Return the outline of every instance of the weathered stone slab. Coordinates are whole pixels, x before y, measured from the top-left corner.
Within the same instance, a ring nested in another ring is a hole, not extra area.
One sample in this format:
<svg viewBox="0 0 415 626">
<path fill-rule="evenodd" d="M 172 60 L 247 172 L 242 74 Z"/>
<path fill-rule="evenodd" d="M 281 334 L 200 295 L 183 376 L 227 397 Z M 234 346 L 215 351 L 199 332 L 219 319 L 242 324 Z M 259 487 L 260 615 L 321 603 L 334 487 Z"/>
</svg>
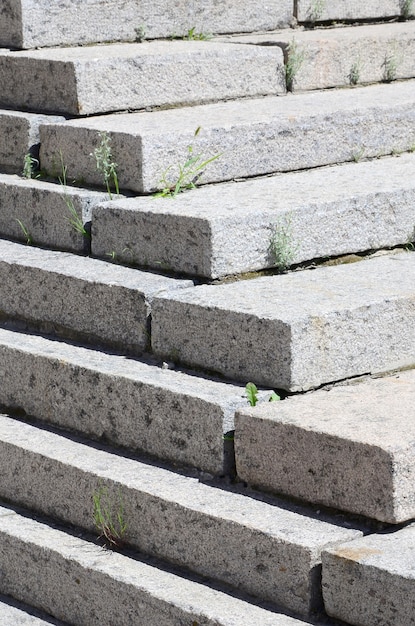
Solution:
<svg viewBox="0 0 415 626">
<path fill-rule="evenodd" d="M 157 355 L 169 355 L 182 362 L 215 370 L 230 378 L 294 391 L 313 388 L 327 382 L 415 362 L 415 253 L 402 253 L 386 257 L 376 258 L 358 263 L 243 281 L 230 284 L 200 286 L 174 294 L 167 298 L 155 298 L 152 305 L 152 346 Z M 181 325 L 177 320 L 186 320 Z"/>
<path fill-rule="evenodd" d="M 27 52 L 8 52 L 0 54 L 0 81 L 3 86 L 0 95 L 0 106 L 41 111 L 50 111 L 73 115 L 97 113 L 157 106 L 191 105 L 234 98 L 281 94 L 285 92 L 285 73 L 282 49 L 276 47 L 272 48 L 232 45 L 220 42 L 190 41 L 156 41 L 137 44 L 115 44 L 77 48 L 62 48 L 44 49 Z"/>
<path fill-rule="evenodd" d="M 307 260 L 405 244 L 415 239 L 414 228 L 415 181 L 413 176 L 415 155 L 406 154 L 396 158 L 375 160 L 216 186 L 207 186 L 171 199 L 140 197 L 94 205 L 92 248 L 93 255 L 104 258 L 112 249 L 118 261 L 206 277 L 211 279 L 271 267 L 282 260 L 272 251 L 271 240 L 278 233 L 285 234 L 287 250 L 286 260 L 287 266 Z"/>
<path fill-rule="evenodd" d="M 387 18 L 399 16 L 403 15 L 405 3 L 400 0 L 368 0 L 363 3 L 358 0 L 349 0 L 346 2 L 343 0 L 298 0 L 296 14 L 298 21 L 303 22 L 344 21 L 350 21 Z M 411 7 L 409 10 L 412 14 Z"/>
<path fill-rule="evenodd" d="M 27 242 L 28 238 L 35 244 L 76 252 L 90 251 L 90 227 L 93 205 L 109 199 L 106 194 L 72 187 L 53 184 L 33 179 L 26 179 L 16 176 L 0 174 L 0 235 Z M 85 234 L 81 233 L 81 228 L 85 228 Z"/>
<path fill-rule="evenodd" d="M 38 156 L 39 132 L 39 125 L 54 122 L 62 121 L 63 117 L 41 115 L 14 111 L 0 110 L 0 167 L 2 171 L 17 173 L 22 173 L 24 166 L 24 156 L 29 153 L 35 158 Z"/>
<path fill-rule="evenodd" d="M 302 626 L 303 621 L 266 610 L 200 583 L 185 578 L 146 563 L 103 548 L 78 537 L 22 516 L 4 507 L 0 510 L 0 524 L 2 571 L 1 589 L 24 601 L 35 605 L 50 613 L 58 614 L 71 623 L 86 624 L 94 626 L 110 623 L 115 626 L 132 623 L 138 626 L 153 624 L 168 626 L 197 622 L 206 626 L 232 626 L 236 623 L 241 624 L 256 623 L 266 626 Z"/>
<path fill-rule="evenodd" d="M 4 626 L 66 626 L 63 622 L 54 619 L 48 616 L 44 615 L 39 611 L 15 602 L 10 598 L 0 595 L 0 623 Z"/>
<path fill-rule="evenodd" d="M 0 329 L 1 372 L 0 404 L 26 412 L 52 424 L 78 431 L 95 439 L 99 439 L 176 463 L 189 465 L 217 475 L 234 470 L 233 444 L 223 436 L 234 428 L 234 411 L 247 403 L 244 389 L 235 385 L 222 383 L 118 356 L 49 341 L 40 337 L 26 335 Z"/>
<path fill-rule="evenodd" d="M 415 499 L 413 495 L 413 485 L 415 481 L 415 457 L 412 450 L 415 437 L 413 410 L 415 403 L 415 369 L 382 379 L 366 380 L 358 384 L 336 387 L 330 390 L 289 398 L 279 403 L 266 403 L 251 409 L 239 410 L 235 418 L 235 450 L 237 471 L 240 478 L 248 483 L 268 490 L 370 517 L 389 523 L 400 523 L 415 517 Z"/>
<path fill-rule="evenodd" d="M 293 75 L 290 88 L 296 90 L 310 90 L 411 78 L 415 77 L 415 30 L 412 22 L 406 22 L 319 30 L 297 31 L 293 33 L 288 31 L 269 34 L 239 36 L 223 40 L 239 43 L 250 43 L 262 46 L 282 46 L 288 59 L 287 64 L 292 67 Z"/>
<path fill-rule="evenodd" d="M 393 533 L 377 534 L 358 539 L 338 547 L 329 548 L 323 555 L 323 592 L 326 611 L 331 615 L 355 625 L 366 624 L 381 626 L 389 626 L 393 624 L 413 624 L 415 612 L 415 578 L 413 565 L 415 556 L 415 524 Z"/>
<path fill-rule="evenodd" d="M 124 539 L 146 554 L 158 556 L 212 578 L 226 582 L 257 597 L 277 603 L 304 616 L 317 609 L 320 598 L 320 582 L 317 573 L 320 552 L 324 547 L 361 537 L 361 531 L 320 520 L 302 513 L 212 487 L 197 480 L 105 452 L 2 416 L 0 420 L 0 437 L 2 481 L 1 492 L 3 498 L 11 498 L 16 502 L 95 532 L 91 507 L 92 496 L 101 488 L 107 491 L 106 503 L 123 501 L 124 518 L 128 525 Z"/>
<path fill-rule="evenodd" d="M 207 159 L 215 155 L 222 155 L 207 166 L 200 179 L 204 183 L 290 170 L 301 169 L 354 160 L 364 157 L 379 156 L 411 149 L 413 145 L 415 132 L 414 81 L 409 81 L 390 85 L 376 85 L 347 91 L 343 90 L 308 93 L 283 98 L 273 97 L 212 104 L 165 111 L 101 116 L 41 127 L 41 166 L 53 174 L 61 152 L 70 177 L 95 184 L 102 184 L 102 175 L 97 171 L 95 160 L 91 155 L 100 142 L 100 133 L 109 132 L 114 159 L 118 165 L 118 174 L 121 187 L 140 192 L 150 192 L 165 185 L 162 178 L 167 176 L 169 185 L 176 183 L 179 165 L 183 166 L 188 158 L 188 146 L 193 145 L 193 154 Z M 195 138 L 195 131 L 201 126 L 201 130 Z"/>
<path fill-rule="evenodd" d="M 292 0 L 282 0 L 259 7 L 248 0 L 222 0 L 219 4 L 214 0 L 206 0 L 196 3 L 191 0 L 143 0 L 139 4 L 134 0 L 91 0 L 87 2 L 80 0 L 62 3 L 51 3 L 47 0 L 2 0 L 0 11 L 0 46 L 22 48 L 82 44 L 106 41 L 135 41 L 145 37 L 154 38 L 185 35 L 193 28 L 195 33 L 251 32 L 286 27 L 291 23 L 293 11 Z"/>
<path fill-rule="evenodd" d="M 174 289 L 192 286 L 191 281 L 182 281 L 151 274 L 72 254 L 38 249 L 0 239 L 0 312 L 4 315 L 19 318 L 54 331 L 66 333 L 89 342 L 107 343 L 132 353 L 142 353 L 148 345 L 149 304 L 153 296 Z"/>
</svg>

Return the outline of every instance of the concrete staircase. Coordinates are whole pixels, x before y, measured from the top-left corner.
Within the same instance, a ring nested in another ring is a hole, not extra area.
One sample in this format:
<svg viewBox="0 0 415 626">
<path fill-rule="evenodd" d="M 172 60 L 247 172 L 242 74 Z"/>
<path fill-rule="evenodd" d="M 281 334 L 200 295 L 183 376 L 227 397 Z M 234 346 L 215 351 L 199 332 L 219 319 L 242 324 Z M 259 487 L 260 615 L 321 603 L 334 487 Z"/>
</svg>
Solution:
<svg viewBox="0 0 415 626">
<path fill-rule="evenodd" d="M 298 626 L 302 625 L 407 626 L 415 624 L 415 251 L 415 4 L 407 0 L 286 0 L 261 6 L 247 0 L 161 1 L 74 0 L 64 3 L 0 0 L 0 531 L 0 621 L 2 625 L 147 626 Z M 249 381 L 260 387 L 257 406 L 249 406 L 245 386 Z"/>
</svg>

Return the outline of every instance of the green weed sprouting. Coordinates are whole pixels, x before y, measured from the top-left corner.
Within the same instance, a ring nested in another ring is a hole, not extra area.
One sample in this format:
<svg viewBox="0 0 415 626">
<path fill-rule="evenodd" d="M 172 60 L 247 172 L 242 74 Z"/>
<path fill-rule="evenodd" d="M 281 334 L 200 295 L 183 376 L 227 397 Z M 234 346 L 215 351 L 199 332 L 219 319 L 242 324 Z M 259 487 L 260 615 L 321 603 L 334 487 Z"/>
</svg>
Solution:
<svg viewBox="0 0 415 626">
<path fill-rule="evenodd" d="M 99 133 L 100 140 L 100 144 L 94 151 L 91 156 L 95 157 L 97 170 L 102 174 L 110 201 L 112 199 L 111 182 L 113 185 L 115 190 L 115 194 L 119 196 L 119 184 L 117 170 L 118 165 L 113 159 L 111 145 L 111 139 L 106 131 L 104 131 Z"/>
<path fill-rule="evenodd" d="M 292 224 L 292 218 L 291 214 L 278 221 L 275 225 L 274 225 L 270 240 L 269 250 L 273 258 L 274 264 L 278 271 L 283 272 L 290 266 L 298 249 L 298 245 L 293 241 Z"/>
<path fill-rule="evenodd" d="M 32 245 L 33 244 L 33 240 L 26 226 L 20 219 L 16 218 L 16 221 L 19 225 L 26 240 L 26 244 L 28 245 Z"/>
<path fill-rule="evenodd" d="M 70 225 L 73 229 L 76 232 L 87 238 L 90 237 L 89 233 L 86 229 L 82 217 L 79 216 L 77 211 L 74 205 L 73 199 L 67 194 L 67 166 L 64 164 L 63 159 L 62 152 L 60 152 L 61 170 L 61 174 L 58 178 L 59 182 L 62 187 L 64 198 L 65 203 L 69 212 L 67 219 Z"/>
<path fill-rule="evenodd" d="M 292 42 L 287 45 L 286 49 L 285 70 L 286 86 L 288 91 L 292 91 L 294 86 L 294 81 L 304 62 L 305 58 L 305 51 L 299 47 L 295 40 L 293 38 Z"/>
<path fill-rule="evenodd" d="M 103 539 L 108 547 L 113 548 L 121 548 L 124 544 L 124 536 L 127 529 L 127 525 L 124 518 L 124 509 L 121 497 L 119 495 L 118 502 L 114 502 L 110 498 L 106 487 L 101 486 L 93 495 L 93 517 L 95 526 L 100 534 L 98 538 Z"/>
<path fill-rule="evenodd" d="M 250 406 L 256 406 L 258 402 L 258 390 L 255 384 L 249 381 L 246 385 L 245 390 L 247 399 Z M 269 402 L 280 401 L 280 396 L 273 390 L 269 398 Z"/>
<path fill-rule="evenodd" d="M 34 158 L 30 153 L 26 153 L 24 157 L 24 163 L 23 167 L 22 176 L 27 179 L 36 179 L 40 177 L 39 171 L 39 163 L 38 159 Z"/>
</svg>

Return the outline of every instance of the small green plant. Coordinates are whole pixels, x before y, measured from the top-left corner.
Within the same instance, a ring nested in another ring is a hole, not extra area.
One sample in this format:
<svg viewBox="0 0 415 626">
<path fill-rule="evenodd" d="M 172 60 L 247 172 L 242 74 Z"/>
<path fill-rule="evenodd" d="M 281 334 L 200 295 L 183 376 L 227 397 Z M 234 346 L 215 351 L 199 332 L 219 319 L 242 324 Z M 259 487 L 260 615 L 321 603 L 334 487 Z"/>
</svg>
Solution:
<svg viewBox="0 0 415 626">
<path fill-rule="evenodd" d="M 255 384 L 251 382 L 248 382 L 245 388 L 247 399 L 250 406 L 256 406 L 258 402 L 258 390 Z M 269 398 L 269 402 L 280 401 L 280 396 L 273 391 L 272 392 Z"/>
<path fill-rule="evenodd" d="M 16 221 L 19 225 L 24 236 L 26 240 L 26 244 L 29 245 L 33 244 L 33 240 L 27 228 L 23 222 L 20 219 L 16 218 Z"/>
<path fill-rule="evenodd" d="M 26 153 L 24 157 L 24 162 L 22 174 L 23 177 L 28 179 L 39 178 L 40 176 L 39 171 L 38 173 L 39 167 L 39 163 L 38 159 L 34 158 L 30 153 Z"/>
<path fill-rule="evenodd" d="M 359 83 L 361 74 L 361 63 L 360 59 L 358 59 L 352 64 L 348 77 L 349 81 L 351 85 L 356 85 Z"/>
<path fill-rule="evenodd" d="M 283 217 L 273 227 L 273 228 L 270 240 L 269 250 L 273 258 L 273 262 L 278 271 L 283 272 L 291 265 L 294 257 L 298 249 L 298 245 L 293 241 L 292 224 L 292 214 Z"/>
<path fill-rule="evenodd" d="M 307 13 L 307 18 L 309 22 L 313 23 L 317 22 L 321 18 L 326 7 L 326 0 L 313 0 L 313 2 L 311 3 Z"/>
<path fill-rule="evenodd" d="M 414 0 L 401 0 L 400 5 L 401 12 L 401 16 L 405 19 L 407 19 L 412 16 L 413 12 L 413 8 Z"/>
<path fill-rule="evenodd" d="M 207 159 L 199 153 L 195 155 L 193 145 L 189 145 L 187 149 L 187 160 L 182 164 L 178 164 L 177 168 L 178 172 L 175 182 L 169 178 L 169 174 L 172 170 L 174 166 L 169 166 L 164 172 L 159 182 L 162 188 L 160 192 L 154 193 L 155 197 L 169 197 L 173 198 L 184 191 L 196 188 L 196 184 L 202 175 L 205 169 L 210 163 L 219 158 L 222 154 L 217 154 Z M 199 125 L 194 134 L 194 138 L 200 133 L 201 127 Z"/>
<path fill-rule="evenodd" d="M 365 155 L 365 149 L 363 146 L 359 148 L 356 148 L 352 153 L 352 160 L 356 163 L 360 162 Z"/>
<path fill-rule="evenodd" d="M 124 537 L 127 527 L 124 517 L 124 509 L 121 497 L 118 498 L 118 502 L 115 502 L 110 499 L 107 488 L 101 486 L 93 495 L 93 517 L 95 525 L 100 534 L 98 539 L 103 539 L 108 547 L 113 548 L 121 548 L 124 544 Z"/>
<path fill-rule="evenodd" d="M 111 139 L 106 131 L 104 131 L 99 133 L 100 139 L 100 143 L 91 156 L 95 156 L 97 170 L 103 175 L 104 181 L 110 201 L 112 199 L 111 183 L 113 184 L 116 195 L 119 195 L 119 184 L 117 170 L 118 165 L 113 159 L 111 145 Z"/>
<path fill-rule="evenodd" d="M 295 79 L 303 64 L 305 59 L 305 51 L 299 48 L 299 46 L 293 38 L 292 42 L 287 45 L 285 55 L 285 74 L 287 90 L 292 91 L 293 89 Z"/>
<path fill-rule="evenodd" d="M 187 33 L 184 38 L 184 39 L 189 40 L 195 40 L 204 41 L 208 40 L 212 38 L 212 35 L 209 33 L 205 33 L 201 32 L 197 33 L 195 27 L 193 27 L 187 31 Z"/>
<path fill-rule="evenodd" d="M 383 82 L 391 82 L 397 78 L 399 63 L 400 65 L 400 60 L 398 55 L 396 49 L 392 50 L 389 50 L 385 55 L 384 61 L 382 65 L 383 69 Z"/>
<path fill-rule="evenodd" d="M 135 36 L 135 41 L 139 43 L 142 43 L 146 38 L 146 25 L 142 24 L 140 25 L 134 29 L 136 37 Z"/>
<path fill-rule="evenodd" d="M 67 219 L 74 231 L 78 233 L 87 238 L 90 236 L 86 229 L 82 219 L 79 215 L 74 205 L 73 199 L 67 194 L 67 168 L 63 161 L 62 151 L 60 152 L 61 168 L 61 174 L 58 178 L 59 182 L 62 187 L 64 196 L 64 200 L 66 205 L 69 212 Z"/>
</svg>

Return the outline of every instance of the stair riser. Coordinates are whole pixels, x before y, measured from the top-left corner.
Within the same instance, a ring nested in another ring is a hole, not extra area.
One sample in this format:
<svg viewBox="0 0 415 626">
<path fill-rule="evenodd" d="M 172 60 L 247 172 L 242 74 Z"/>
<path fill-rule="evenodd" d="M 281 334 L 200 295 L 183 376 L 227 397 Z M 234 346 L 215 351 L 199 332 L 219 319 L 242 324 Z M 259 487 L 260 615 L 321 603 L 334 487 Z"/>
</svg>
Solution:
<svg viewBox="0 0 415 626">
<path fill-rule="evenodd" d="M 358 0 L 349 0 L 345 3 L 344 0 L 330 0 L 329 2 L 316 0 L 297 0 L 297 4 L 296 15 L 299 22 L 307 22 L 311 23 L 329 21 L 346 21 L 374 19 L 383 19 L 402 15 L 402 3 L 398 0 L 372 0 L 362 3 Z"/>
</svg>

